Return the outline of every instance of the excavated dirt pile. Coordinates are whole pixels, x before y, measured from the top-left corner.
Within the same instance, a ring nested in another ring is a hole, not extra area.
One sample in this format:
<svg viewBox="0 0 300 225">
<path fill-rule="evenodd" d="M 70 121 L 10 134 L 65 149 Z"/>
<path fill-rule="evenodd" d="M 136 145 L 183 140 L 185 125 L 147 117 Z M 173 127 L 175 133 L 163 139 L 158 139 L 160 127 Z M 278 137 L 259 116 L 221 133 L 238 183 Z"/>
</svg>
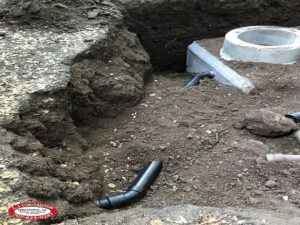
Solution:
<svg viewBox="0 0 300 225">
<path fill-rule="evenodd" d="M 58 216 L 47 222 L 52 223 L 70 218 L 75 218 L 104 212 L 92 202 L 107 195 L 126 190 L 143 165 L 153 159 L 163 159 L 164 169 L 146 198 L 136 205 L 156 208 L 168 205 L 191 204 L 218 207 L 253 207 L 274 210 L 280 208 L 298 210 L 300 203 L 300 189 L 299 164 L 288 162 L 267 163 L 264 155 L 273 152 L 300 154 L 299 146 L 291 134 L 299 126 L 288 120 L 273 128 L 275 120 L 267 121 L 268 115 L 279 116 L 300 109 L 296 96 L 300 94 L 299 63 L 294 65 L 275 65 L 229 62 L 230 66 L 253 81 L 256 87 L 255 91 L 248 95 L 232 88 L 222 86 L 213 80 L 205 80 L 189 91 L 182 91 L 181 87 L 189 78 L 189 74 L 181 73 L 185 68 L 185 58 L 187 45 L 195 40 L 211 38 L 203 41 L 203 45 L 217 57 L 222 43 L 222 36 L 229 30 L 236 27 L 259 24 L 290 26 L 300 25 L 300 3 L 296 1 L 275 0 L 255 1 L 230 0 L 198 1 L 162 1 L 116 0 L 112 1 L 84 0 L 14 1 L 0 2 L 1 9 L 0 14 L 1 19 L 0 40 L 23 40 L 26 46 L 32 43 L 47 52 L 56 53 L 49 61 L 54 65 L 32 77 L 25 68 L 14 76 L 21 80 L 34 82 L 40 75 L 47 83 L 54 74 L 56 79 L 64 81 L 62 85 L 44 88 L 17 93 L 1 103 L 5 106 L 0 115 L 3 152 L 0 162 L 5 168 L 20 171 L 18 182 L 10 182 L 0 171 L 1 185 L 8 187 L 1 200 L 4 211 L 0 209 L 1 215 L 6 215 L 5 209 L 15 201 L 36 200 L 53 204 L 58 208 Z M 35 57 L 37 50 L 24 47 L 23 51 L 32 51 L 17 60 L 35 66 L 42 57 Z M 0 92 L 5 96 L 5 88 L 12 88 L 9 84 L 16 81 L 3 75 Z M 71 48 L 70 36 L 74 37 L 81 51 L 69 53 Z M 18 99 L 17 110 L 7 114 L 6 106 Z M 8 65 L 16 64 L 5 63 L 5 75 L 13 73 Z M 61 61 L 55 61 L 59 52 L 67 53 Z M 257 108 L 264 116 L 255 118 Z M 46 44 L 41 41 L 53 38 L 53 42 Z M 53 70 L 62 65 L 65 70 Z M 97 29 L 97 34 L 89 35 Z M 152 65 L 156 72 L 152 75 Z"/>
</svg>

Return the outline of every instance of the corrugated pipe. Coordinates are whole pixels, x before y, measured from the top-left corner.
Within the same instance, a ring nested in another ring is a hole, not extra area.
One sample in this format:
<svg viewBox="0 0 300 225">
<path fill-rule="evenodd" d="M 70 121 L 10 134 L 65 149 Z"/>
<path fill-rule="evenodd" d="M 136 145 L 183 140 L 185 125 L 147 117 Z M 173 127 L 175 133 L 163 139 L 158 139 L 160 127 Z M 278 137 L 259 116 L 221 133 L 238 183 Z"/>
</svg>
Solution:
<svg viewBox="0 0 300 225">
<path fill-rule="evenodd" d="M 154 160 L 156 161 L 149 162 L 143 169 L 139 174 L 137 178 L 134 181 L 132 185 L 128 188 L 126 192 L 117 194 L 115 195 L 108 196 L 104 199 L 96 201 L 96 205 L 100 206 L 102 208 L 107 209 L 116 208 L 127 205 L 134 202 L 138 200 L 145 195 L 147 190 L 157 177 L 161 170 L 163 165 L 163 162 L 159 160 Z"/>
</svg>

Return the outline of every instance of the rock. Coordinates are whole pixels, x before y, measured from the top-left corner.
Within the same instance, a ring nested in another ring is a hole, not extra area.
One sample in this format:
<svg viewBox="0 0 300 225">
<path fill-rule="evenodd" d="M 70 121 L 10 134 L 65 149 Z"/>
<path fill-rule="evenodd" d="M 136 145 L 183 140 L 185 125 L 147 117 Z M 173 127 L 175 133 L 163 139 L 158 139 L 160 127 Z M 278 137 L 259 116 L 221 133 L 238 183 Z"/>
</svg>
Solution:
<svg viewBox="0 0 300 225">
<path fill-rule="evenodd" d="M 88 19 L 92 19 L 96 18 L 99 14 L 99 10 L 97 9 L 92 9 L 94 10 L 90 10 L 87 14 Z"/>
<path fill-rule="evenodd" d="M 260 201 L 258 199 L 250 197 L 249 200 L 251 204 L 258 204 Z"/>
<path fill-rule="evenodd" d="M 300 130 L 299 130 L 295 132 L 294 131 L 294 136 L 298 143 L 299 145 L 300 143 Z"/>
<path fill-rule="evenodd" d="M 254 194 L 257 196 L 262 196 L 263 194 L 263 192 L 259 190 L 254 190 Z"/>
<path fill-rule="evenodd" d="M 27 1 L 29 2 L 25 2 L 22 6 L 22 8 L 26 10 L 31 6 L 32 2 L 33 1 Z"/>
<path fill-rule="evenodd" d="M 34 157 L 30 156 L 26 156 L 21 160 L 17 166 L 20 170 L 29 174 L 39 176 L 45 176 L 49 175 L 49 170 L 52 165 L 53 167 L 53 162 L 50 158 Z"/>
<path fill-rule="evenodd" d="M 38 1 L 35 1 L 33 2 L 29 5 L 28 12 L 32 14 L 36 14 L 40 12 L 41 10 L 41 6 L 36 2 Z"/>
<path fill-rule="evenodd" d="M 257 155 L 263 155 L 268 153 L 270 149 L 269 146 L 260 141 L 255 140 L 251 139 L 247 139 L 249 140 L 241 140 L 236 146 L 236 148 L 242 151 L 246 152 L 250 151 L 256 154 Z"/>
<path fill-rule="evenodd" d="M 61 3 L 56 3 L 51 6 L 54 7 L 64 9 L 68 9 L 68 6 L 65 5 Z"/>
<path fill-rule="evenodd" d="M 297 155 L 300 154 L 300 149 L 299 148 L 295 148 L 292 150 L 293 154 Z"/>
<path fill-rule="evenodd" d="M 33 152 L 38 151 L 43 149 L 43 145 L 38 141 L 31 141 L 33 142 L 29 142 L 27 148 L 27 149 L 29 152 Z"/>
<path fill-rule="evenodd" d="M 290 200 L 289 199 L 289 197 L 287 196 L 283 196 L 283 200 L 286 201 Z"/>
<path fill-rule="evenodd" d="M 116 185 L 114 183 L 110 183 L 107 185 L 111 188 L 116 188 Z"/>
<path fill-rule="evenodd" d="M 19 136 L 21 137 L 18 137 L 12 140 L 11 144 L 14 149 L 20 151 L 24 151 L 24 150 L 26 151 L 28 144 L 28 142 L 26 138 Z"/>
<path fill-rule="evenodd" d="M 268 110 L 262 109 L 258 109 L 260 110 L 252 110 L 246 113 L 244 119 L 244 123 L 246 128 L 250 133 L 255 134 L 260 136 L 264 136 L 275 137 L 284 135 L 289 133 L 295 130 L 297 130 L 298 127 L 296 123 L 282 115 Z"/>
<path fill-rule="evenodd" d="M 155 219 L 150 221 L 150 225 L 164 225 L 164 223 L 159 219 Z"/>
<path fill-rule="evenodd" d="M 4 31 L 0 31 L 0 37 L 5 37 L 6 36 L 6 32 Z"/>
<path fill-rule="evenodd" d="M 179 175 L 174 175 L 173 178 L 174 181 L 178 181 L 179 177 Z"/>
<path fill-rule="evenodd" d="M 79 186 L 73 187 L 68 188 L 64 193 L 64 195 L 65 199 L 71 203 L 81 203 L 86 202 L 92 199 L 93 195 L 91 188 L 89 184 L 80 184 Z"/>
<path fill-rule="evenodd" d="M 288 177 L 292 176 L 291 175 L 291 173 L 287 170 L 282 170 L 279 172 Z"/>
<path fill-rule="evenodd" d="M 10 142 L 11 146 L 16 150 L 25 153 L 32 153 L 43 149 L 43 145 L 38 141 L 34 140 L 28 140 L 28 139 L 24 137 L 19 136 L 15 138 Z"/>
<path fill-rule="evenodd" d="M 158 186 L 156 185 L 152 185 L 151 188 L 151 190 L 157 190 L 158 188 Z"/>
<path fill-rule="evenodd" d="M 12 17 L 16 17 L 17 18 L 25 15 L 26 13 L 24 9 L 18 7 L 14 7 L 10 9 L 10 12 L 9 12 Z"/>
<path fill-rule="evenodd" d="M 183 191 L 188 192 L 189 192 L 193 189 L 191 187 L 187 186 L 183 188 Z"/>
<path fill-rule="evenodd" d="M 6 166 L 4 164 L 0 164 L 0 170 L 5 169 L 6 169 Z"/>
<path fill-rule="evenodd" d="M 234 123 L 233 127 L 238 130 L 241 130 L 245 128 L 245 124 L 241 122 L 239 122 L 235 124 Z"/>
<path fill-rule="evenodd" d="M 186 138 L 189 140 L 193 139 L 193 135 L 192 134 L 188 134 Z"/>
<path fill-rule="evenodd" d="M 269 188 L 273 188 L 278 186 L 278 183 L 272 180 L 268 180 L 265 184 L 265 186 Z"/>
<path fill-rule="evenodd" d="M 160 148 L 158 149 L 162 150 L 166 150 L 166 146 L 163 145 L 158 147 Z"/>
<path fill-rule="evenodd" d="M 59 197 L 62 191 L 65 187 L 66 186 L 64 182 L 62 182 L 55 178 L 45 177 L 36 177 L 35 179 L 31 179 L 25 182 L 25 190 L 30 197 L 43 198 L 48 198 L 55 199 Z"/>
<path fill-rule="evenodd" d="M 93 42 L 94 40 L 95 39 L 87 38 L 83 40 L 85 41 L 83 42 Z"/>
</svg>

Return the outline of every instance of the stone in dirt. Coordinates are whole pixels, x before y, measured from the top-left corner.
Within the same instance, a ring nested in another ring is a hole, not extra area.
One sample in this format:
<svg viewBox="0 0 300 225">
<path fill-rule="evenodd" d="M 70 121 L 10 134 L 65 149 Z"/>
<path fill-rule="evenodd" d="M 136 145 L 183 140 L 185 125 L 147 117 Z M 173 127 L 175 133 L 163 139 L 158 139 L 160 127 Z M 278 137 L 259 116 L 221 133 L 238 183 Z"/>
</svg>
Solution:
<svg viewBox="0 0 300 225">
<path fill-rule="evenodd" d="M 33 153 L 33 152 L 41 150 L 43 147 L 43 146 L 39 141 L 31 140 L 27 140 L 25 137 L 19 136 L 15 138 L 11 141 L 11 146 L 16 150 L 25 153 Z"/>
<path fill-rule="evenodd" d="M 64 189 L 66 189 L 66 183 L 62 182 L 55 178 L 45 177 L 35 177 L 35 179 L 27 180 L 24 187 L 25 190 L 30 197 L 41 198 L 50 199 L 48 198 L 54 199 L 58 198 L 61 194 Z"/>
<path fill-rule="evenodd" d="M 64 195 L 65 195 L 65 199 L 72 203 L 81 203 L 86 202 L 92 199 L 93 195 L 88 184 L 81 184 L 75 187 L 68 188 Z"/>
<path fill-rule="evenodd" d="M 248 152 L 252 152 L 256 155 L 263 155 L 269 152 L 270 149 L 269 146 L 260 141 L 255 140 L 251 139 L 247 139 L 249 140 L 242 140 L 237 144 L 236 148 L 237 148 L 243 151 Z"/>
<path fill-rule="evenodd" d="M 249 200 L 252 205 L 254 205 L 260 203 L 260 201 L 256 198 L 250 197 Z"/>
<path fill-rule="evenodd" d="M 29 174 L 34 175 L 41 176 L 45 176 L 49 175 L 49 170 L 52 165 L 53 165 L 53 161 L 49 158 L 48 159 L 43 157 L 33 156 L 24 156 L 26 157 L 22 158 L 17 166 L 20 170 Z"/>
<path fill-rule="evenodd" d="M 298 127 L 296 123 L 282 115 L 265 109 L 261 109 L 257 110 L 252 110 L 246 113 L 244 119 L 244 123 L 245 127 L 250 133 L 255 134 L 261 136 L 275 137 L 284 135 L 292 132 L 293 131 L 298 129 Z"/>
<path fill-rule="evenodd" d="M 90 10 L 87 14 L 87 16 L 89 19 L 93 19 L 96 18 L 99 14 L 99 10 L 97 9 L 92 9 L 94 10 Z"/>
<path fill-rule="evenodd" d="M 278 183 L 272 180 L 268 180 L 265 184 L 265 186 L 269 188 L 273 188 L 278 186 Z"/>
</svg>

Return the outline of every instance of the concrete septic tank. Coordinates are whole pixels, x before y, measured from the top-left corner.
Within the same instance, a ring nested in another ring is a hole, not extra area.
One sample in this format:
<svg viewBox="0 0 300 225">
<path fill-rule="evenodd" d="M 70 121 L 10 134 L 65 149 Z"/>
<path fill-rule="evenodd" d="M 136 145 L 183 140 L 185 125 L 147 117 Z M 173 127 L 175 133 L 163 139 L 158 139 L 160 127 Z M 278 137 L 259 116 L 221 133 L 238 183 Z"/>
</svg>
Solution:
<svg viewBox="0 0 300 225">
<path fill-rule="evenodd" d="M 291 28 L 278 27 L 270 26 L 251 26 L 249 27 L 244 27 L 232 30 L 226 34 L 223 46 L 220 53 L 222 58 L 226 60 L 235 60 L 247 62 L 259 62 L 277 64 L 291 64 L 296 62 L 300 57 L 300 30 Z"/>
</svg>

